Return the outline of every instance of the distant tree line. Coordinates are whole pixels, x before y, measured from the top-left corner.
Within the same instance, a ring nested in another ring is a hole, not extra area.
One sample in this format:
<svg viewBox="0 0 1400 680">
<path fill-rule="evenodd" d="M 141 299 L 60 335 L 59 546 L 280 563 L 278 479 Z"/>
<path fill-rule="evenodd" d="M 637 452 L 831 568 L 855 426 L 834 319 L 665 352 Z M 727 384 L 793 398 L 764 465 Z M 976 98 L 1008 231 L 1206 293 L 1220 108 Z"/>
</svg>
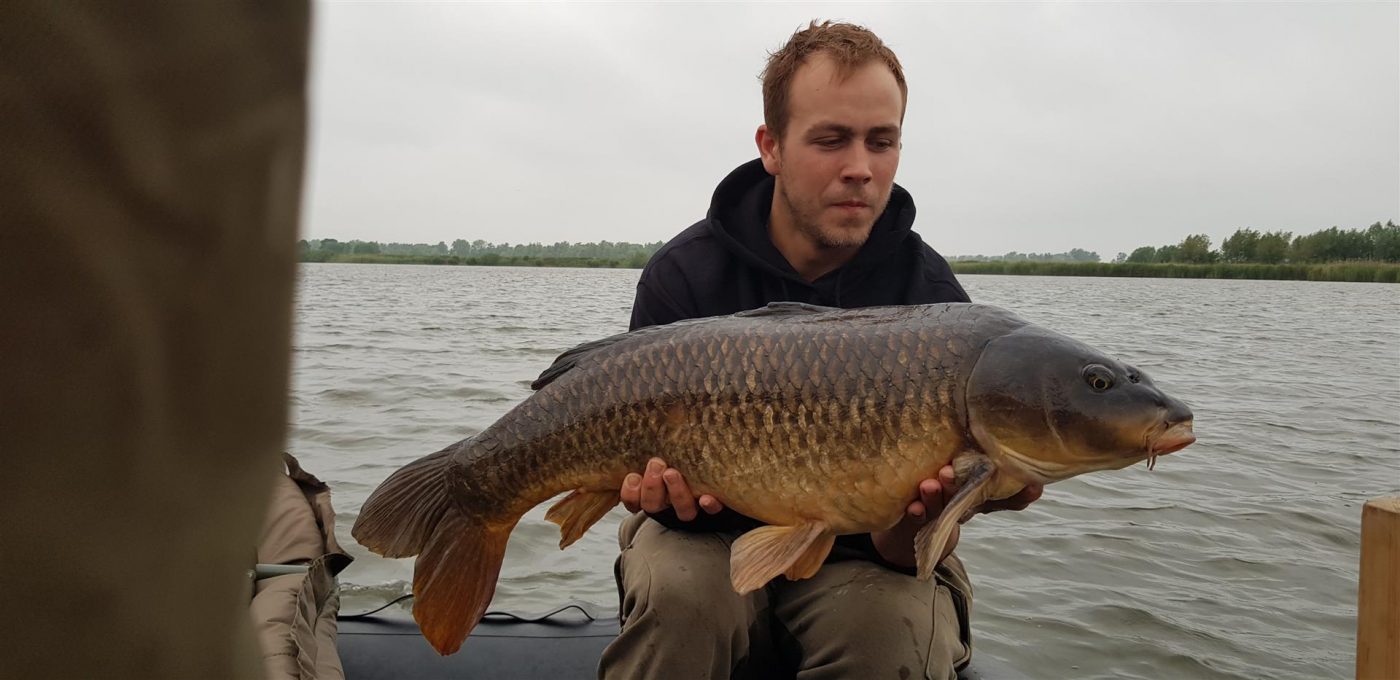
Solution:
<svg viewBox="0 0 1400 680">
<path fill-rule="evenodd" d="M 1189 235 L 1179 243 L 1157 247 L 1143 246 L 1126 256 L 1125 261 L 1131 263 L 1178 263 L 1197 264 L 1230 263 L 1279 264 L 1290 263 L 1322 263 L 1356 261 L 1385 262 L 1400 262 L 1400 228 L 1392 220 L 1382 224 L 1378 221 L 1365 229 L 1342 230 L 1335 226 L 1309 234 L 1296 236 L 1286 231 L 1261 232 L 1254 229 L 1240 229 L 1222 242 L 1218 250 L 1211 249 L 1211 239 L 1204 234 Z"/>
<path fill-rule="evenodd" d="M 1248 264 L 1274 265 L 1355 262 L 1400 263 L 1400 227 L 1391 221 L 1374 223 L 1369 228 L 1344 230 L 1335 226 L 1309 234 L 1295 236 L 1292 232 L 1239 229 L 1213 250 L 1209 235 L 1191 234 L 1178 243 L 1158 247 L 1144 246 L 1129 253 L 1118 253 L 1111 264 L 1181 264 L 1204 265 Z M 434 245 L 327 239 L 300 240 L 300 260 L 308 262 L 359 262 L 494 265 L 619 267 L 641 268 L 664 243 L 594 242 L 570 242 L 514 244 L 458 239 L 450 245 L 441 241 Z M 1077 248 L 1061 253 L 1023 253 L 1014 251 L 1001 255 L 970 255 L 946 257 L 950 261 L 964 264 L 993 263 L 1012 268 L 1021 263 L 1102 263 L 1098 253 Z M 1034 271 L 1050 274 L 1053 268 L 1037 267 Z M 969 267 L 959 270 L 973 273 Z"/>
<path fill-rule="evenodd" d="M 1285 264 L 1235 263 L 1218 262 L 1209 264 L 1169 263 L 1142 263 L 1028 262 L 984 262 L 958 261 L 950 264 L 957 275 L 980 274 L 1046 276 L 1079 276 L 1285 280 L 1334 281 L 1388 283 L 1400 283 L 1400 263 L 1366 262 L 1299 263 Z"/>
<path fill-rule="evenodd" d="M 590 243 L 557 242 L 552 244 L 532 243 L 524 244 L 490 243 L 483 240 L 468 241 L 458 238 L 450 246 L 445 242 L 430 244 L 383 243 L 357 240 L 345 241 L 330 238 L 315 240 L 300 240 L 301 261 L 314 262 L 347 261 L 410 261 L 414 258 L 424 258 L 428 261 L 470 264 L 509 264 L 542 260 L 558 260 L 574 263 L 583 261 L 605 263 L 627 267 L 641 267 L 663 243 L 659 242 L 641 244 L 605 241 Z M 357 257 L 353 256 L 395 256 L 381 258 Z"/>
<path fill-rule="evenodd" d="M 1084 250 L 1079 248 L 1074 248 L 1067 252 L 1059 253 L 1023 253 L 1012 251 L 1002 255 L 972 255 L 950 256 L 945 259 L 951 261 L 984 262 L 1019 262 L 1023 261 L 1038 262 L 1100 262 L 1100 257 L 1098 253 Z"/>
</svg>

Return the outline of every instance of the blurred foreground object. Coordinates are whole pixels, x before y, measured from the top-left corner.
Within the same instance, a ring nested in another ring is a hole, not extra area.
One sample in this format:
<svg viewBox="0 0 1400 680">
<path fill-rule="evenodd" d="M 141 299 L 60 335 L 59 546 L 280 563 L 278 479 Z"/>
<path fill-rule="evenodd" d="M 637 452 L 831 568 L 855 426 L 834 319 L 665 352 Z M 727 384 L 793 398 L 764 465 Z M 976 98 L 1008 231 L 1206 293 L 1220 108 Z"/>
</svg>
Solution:
<svg viewBox="0 0 1400 680">
<path fill-rule="evenodd" d="M 1375 498 L 1365 504 L 1362 515 L 1356 676 L 1359 680 L 1400 679 L 1400 497 Z"/>
<path fill-rule="evenodd" d="M 8 0 L 0 5 L 0 358 L 0 582 L 8 614 L 0 625 L 0 677 L 212 678 L 261 676 L 247 611 L 248 546 L 255 545 L 285 436 L 295 246 L 304 154 L 309 11 L 305 3 Z"/>
<path fill-rule="evenodd" d="M 339 680 L 345 676 L 336 648 L 339 597 L 334 577 L 354 559 L 341 549 L 334 534 L 335 519 L 329 486 L 301 468 L 296 458 L 284 453 L 287 473 L 277 475 L 257 551 L 253 596 L 249 609 L 261 649 L 267 680 Z"/>
</svg>

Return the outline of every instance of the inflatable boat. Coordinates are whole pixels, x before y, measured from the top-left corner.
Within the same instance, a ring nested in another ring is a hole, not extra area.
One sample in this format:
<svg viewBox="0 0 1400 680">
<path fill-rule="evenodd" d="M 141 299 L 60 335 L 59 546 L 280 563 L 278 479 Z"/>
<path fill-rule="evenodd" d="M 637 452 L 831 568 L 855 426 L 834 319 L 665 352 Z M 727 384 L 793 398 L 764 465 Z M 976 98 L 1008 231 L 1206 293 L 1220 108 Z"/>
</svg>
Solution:
<svg viewBox="0 0 1400 680">
<path fill-rule="evenodd" d="M 570 602 L 552 611 L 540 614 L 488 613 L 456 654 L 442 657 L 424 640 L 412 618 L 400 609 L 339 617 L 337 647 L 346 680 L 381 680 L 449 678 L 463 680 L 580 680 L 597 678 L 597 664 L 605 647 L 619 633 L 618 619 L 601 615 L 588 603 Z M 998 680 L 1025 677 L 992 661 L 975 656 L 973 663 L 959 673 L 960 680 Z"/>
</svg>

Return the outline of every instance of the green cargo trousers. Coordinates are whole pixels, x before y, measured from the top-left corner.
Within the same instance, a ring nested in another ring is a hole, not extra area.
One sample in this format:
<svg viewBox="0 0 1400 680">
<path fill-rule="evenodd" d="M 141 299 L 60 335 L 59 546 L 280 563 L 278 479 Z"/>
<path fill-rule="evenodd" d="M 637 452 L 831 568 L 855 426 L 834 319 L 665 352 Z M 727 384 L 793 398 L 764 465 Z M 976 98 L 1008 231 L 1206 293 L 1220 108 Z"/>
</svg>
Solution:
<svg viewBox="0 0 1400 680">
<path fill-rule="evenodd" d="M 600 659 L 600 679 L 770 678 L 917 678 L 951 680 L 972 655 L 969 622 L 971 587 L 960 561 L 952 555 L 937 569 L 936 578 L 928 583 L 864 560 L 828 561 L 813 578 L 796 582 L 780 578 L 744 597 L 734 593 L 729 580 L 730 546 L 739 533 L 693 533 L 671 530 L 639 513 L 623 521 L 619 534 L 621 552 L 616 568 L 621 600 L 622 630 Z"/>
</svg>

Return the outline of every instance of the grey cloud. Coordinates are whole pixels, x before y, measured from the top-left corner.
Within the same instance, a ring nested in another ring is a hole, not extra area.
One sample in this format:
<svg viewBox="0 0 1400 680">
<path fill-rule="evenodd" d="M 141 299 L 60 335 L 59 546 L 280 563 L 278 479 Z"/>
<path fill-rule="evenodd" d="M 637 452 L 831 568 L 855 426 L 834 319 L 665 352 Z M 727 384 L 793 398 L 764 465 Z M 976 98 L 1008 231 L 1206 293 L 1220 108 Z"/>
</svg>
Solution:
<svg viewBox="0 0 1400 680">
<path fill-rule="evenodd" d="M 1219 240 L 1241 226 L 1306 231 L 1400 217 L 1400 4 L 1180 4 L 602 5 L 320 4 L 316 7 L 313 136 L 305 227 L 308 236 L 427 242 L 460 238 L 500 241 L 664 240 L 702 215 L 714 185 L 730 168 L 755 156 L 752 134 L 762 118 L 758 76 L 766 53 L 812 17 L 846 18 L 870 26 L 898 52 L 910 80 L 910 102 L 899 182 L 911 190 L 920 208 L 919 231 L 948 255 L 1089 248 L 1109 257 L 1139 245 L 1172 242 L 1201 231 Z"/>
</svg>

